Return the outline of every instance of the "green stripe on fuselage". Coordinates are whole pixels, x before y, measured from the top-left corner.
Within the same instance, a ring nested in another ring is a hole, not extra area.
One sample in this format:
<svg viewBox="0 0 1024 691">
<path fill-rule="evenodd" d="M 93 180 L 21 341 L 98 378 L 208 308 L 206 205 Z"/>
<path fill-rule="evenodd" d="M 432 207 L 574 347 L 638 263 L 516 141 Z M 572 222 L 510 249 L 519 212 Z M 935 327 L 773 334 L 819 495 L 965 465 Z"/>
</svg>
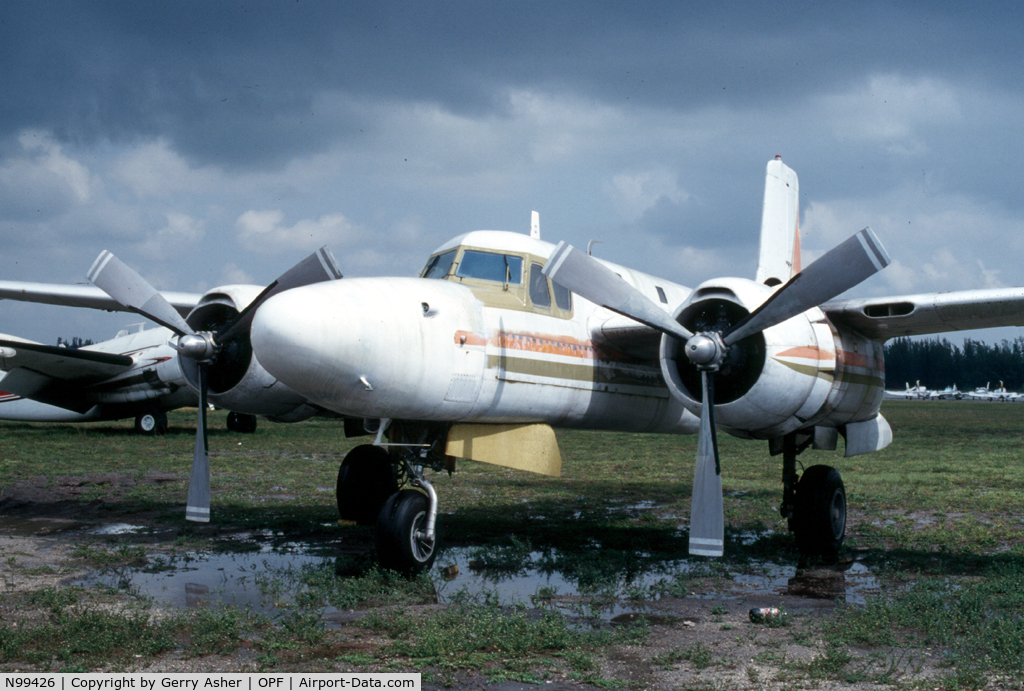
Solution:
<svg viewBox="0 0 1024 691">
<path fill-rule="evenodd" d="M 840 383 L 878 388 L 884 387 L 884 379 L 873 375 L 844 371 L 840 377 Z M 779 359 L 773 358 L 777 362 L 803 375 L 817 377 L 832 381 L 835 379 L 833 371 L 821 369 L 813 365 L 798 364 Z"/>
<path fill-rule="evenodd" d="M 625 365 L 610 361 L 593 361 L 593 364 L 574 364 L 548 360 L 515 357 L 506 355 L 488 355 L 486 367 L 499 369 L 499 377 L 504 378 L 505 375 L 522 375 L 562 380 L 567 382 L 606 385 L 638 386 L 661 390 L 667 393 L 667 388 L 661 375 L 660 368 L 635 364 Z"/>
</svg>

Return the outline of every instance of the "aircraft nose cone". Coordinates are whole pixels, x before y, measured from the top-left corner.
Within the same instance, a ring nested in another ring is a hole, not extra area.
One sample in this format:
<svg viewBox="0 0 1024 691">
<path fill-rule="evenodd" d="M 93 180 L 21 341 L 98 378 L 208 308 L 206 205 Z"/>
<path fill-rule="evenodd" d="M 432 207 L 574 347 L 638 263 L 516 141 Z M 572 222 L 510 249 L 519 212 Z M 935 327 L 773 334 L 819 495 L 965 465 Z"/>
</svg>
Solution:
<svg viewBox="0 0 1024 691">
<path fill-rule="evenodd" d="M 332 301 L 322 287 L 314 285 L 290 290 L 270 298 L 256 312 L 251 328 L 250 338 L 256 358 L 271 375 L 308 398 L 313 398 L 324 390 L 324 378 L 329 375 L 331 344 L 340 342 L 338 318 L 344 311 L 336 301 Z"/>
</svg>

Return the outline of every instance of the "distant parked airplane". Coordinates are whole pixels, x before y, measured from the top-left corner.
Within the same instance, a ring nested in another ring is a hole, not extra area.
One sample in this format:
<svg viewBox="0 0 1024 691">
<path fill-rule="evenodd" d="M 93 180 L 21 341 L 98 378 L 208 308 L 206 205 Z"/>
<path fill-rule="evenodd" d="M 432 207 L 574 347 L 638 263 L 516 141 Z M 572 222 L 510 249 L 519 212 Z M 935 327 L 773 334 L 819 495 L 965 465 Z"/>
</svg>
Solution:
<svg viewBox="0 0 1024 691">
<path fill-rule="evenodd" d="M 1014 402 L 1023 397 L 1022 394 L 1008 391 L 1005 386 L 1003 381 L 1000 381 L 1000 386 L 994 390 L 990 390 L 988 382 L 984 387 L 977 387 L 971 392 L 963 394 L 964 396 L 975 400 L 1004 401 Z"/>
<path fill-rule="evenodd" d="M 955 384 L 947 387 L 941 391 L 937 390 L 933 390 L 928 393 L 933 400 L 937 399 L 940 400 L 947 400 L 951 399 L 958 400 L 962 400 L 963 394 Z"/>
<path fill-rule="evenodd" d="M 905 391 L 885 390 L 885 398 L 894 399 L 911 399 L 922 400 L 931 398 L 932 392 L 922 385 L 917 381 L 913 387 L 907 383 Z"/>
</svg>

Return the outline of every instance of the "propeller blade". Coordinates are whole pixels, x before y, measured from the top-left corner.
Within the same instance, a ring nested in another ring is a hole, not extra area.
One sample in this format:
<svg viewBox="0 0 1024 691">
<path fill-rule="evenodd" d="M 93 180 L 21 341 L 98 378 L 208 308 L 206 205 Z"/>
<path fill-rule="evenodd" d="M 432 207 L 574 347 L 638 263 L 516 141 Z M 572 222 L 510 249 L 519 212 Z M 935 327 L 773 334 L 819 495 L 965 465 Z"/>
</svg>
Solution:
<svg viewBox="0 0 1024 691">
<path fill-rule="evenodd" d="M 89 280 L 121 304 L 172 330 L 179 335 L 195 334 L 185 320 L 167 300 L 141 276 L 108 251 L 104 250 L 98 257 L 87 274 Z"/>
<path fill-rule="evenodd" d="M 678 323 L 652 300 L 624 280 L 613 271 L 588 255 L 564 242 L 559 242 L 542 272 L 554 281 L 592 302 L 642 323 L 685 342 L 694 335 Z"/>
<path fill-rule="evenodd" d="M 217 342 L 224 343 L 239 333 L 249 330 L 256 310 L 261 304 L 272 296 L 289 289 L 325 281 L 341 279 L 342 273 L 336 260 L 328 247 L 324 246 L 283 274 L 266 288 L 230 323 L 217 335 Z"/>
<path fill-rule="evenodd" d="M 881 270 L 890 263 L 890 257 L 871 229 L 865 228 L 828 252 L 792 278 L 749 315 L 731 328 L 723 337 L 723 343 L 728 346 L 830 300 Z"/>
<path fill-rule="evenodd" d="M 722 557 L 724 552 L 724 516 L 721 474 L 714 418 L 714 374 L 706 370 L 701 370 L 703 394 L 697 454 L 691 501 L 691 514 L 689 544 L 689 554 L 697 556 Z"/>
<path fill-rule="evenodd" d="M 197 522 L 210 522 L 210 473 L 207 437 L 207 365 L 201 361 L 198 365 L 199 383 L 199 411 L 193 459 L 189 484 L 186 513 L 186 520 Z"/>
</svg>

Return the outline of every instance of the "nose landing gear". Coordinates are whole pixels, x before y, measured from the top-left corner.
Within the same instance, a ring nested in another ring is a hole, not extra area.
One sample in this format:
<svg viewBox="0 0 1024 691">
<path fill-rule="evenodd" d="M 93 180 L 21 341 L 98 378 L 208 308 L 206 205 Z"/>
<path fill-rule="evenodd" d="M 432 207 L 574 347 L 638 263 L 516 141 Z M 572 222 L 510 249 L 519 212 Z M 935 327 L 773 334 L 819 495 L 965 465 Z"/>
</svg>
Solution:
<svg viewBox="0 0 1024 691">
<path fill-rule="evenodd" d="M 411 577 L 432 567 L 438 552 L 439 542 L 437 531 L 438 497 L 432 485 L 424 476 L 425 467 L 441 470 L 448 466 L 443 455 L 434 453 L 434 446 L 446 435 L 430 434 L 433 441 L 428 444 L 399 442 L 385 444 L 381 442 L 383 431 L 379 431 L 377 440 L 372 444 L 360 445 L 348 453 L 339 470 L 336 493 L 341 519 L 376 526 L 375 537 L 378 560 L 382 567 Z M 408 436 L 409 429 L 391 430 L 391 438 L 404 438 Z"/>
</svg>

